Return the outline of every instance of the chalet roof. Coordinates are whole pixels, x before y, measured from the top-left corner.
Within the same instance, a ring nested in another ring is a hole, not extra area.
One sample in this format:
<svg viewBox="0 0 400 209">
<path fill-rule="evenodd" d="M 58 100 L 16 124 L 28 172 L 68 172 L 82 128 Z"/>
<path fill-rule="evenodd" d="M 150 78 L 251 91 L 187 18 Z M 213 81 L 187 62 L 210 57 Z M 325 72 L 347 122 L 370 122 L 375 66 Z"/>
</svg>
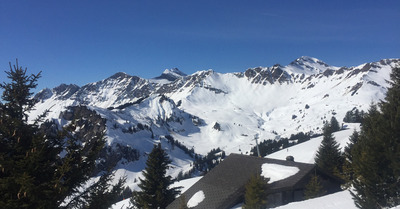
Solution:
<svg viewBox="0 0 400 209">
<path fill-rule="evenodd" d="M 316 167 L 312 164 L 308 164 L 289 161 L 255 157 L 251 156 L 236 154 L 231 154 L 228 157 L 191 187 L 172 203 L 166 209 L 178 209 L 182 201 L 181 199 L 183 196 L 186 202 L 198 191 L 203 191 L 205 195 L 205 199 L 196 206 L 195 209 L 224 209 L 231 208 L 236 203 L 242 199 L 245 189 L 245 185 L 254 174 L 261 173 L 261 166 L 266 163 L 271 164 L 276 164 L 286 166 L 296 167 L 300 170 L 295 174 L 287 178 L 269 184 L 268 189 L 268 193 L 273 193 L 287 190 L 296 189 L 299 185 L 298 183 L 308 175 Z"/>
</svg>

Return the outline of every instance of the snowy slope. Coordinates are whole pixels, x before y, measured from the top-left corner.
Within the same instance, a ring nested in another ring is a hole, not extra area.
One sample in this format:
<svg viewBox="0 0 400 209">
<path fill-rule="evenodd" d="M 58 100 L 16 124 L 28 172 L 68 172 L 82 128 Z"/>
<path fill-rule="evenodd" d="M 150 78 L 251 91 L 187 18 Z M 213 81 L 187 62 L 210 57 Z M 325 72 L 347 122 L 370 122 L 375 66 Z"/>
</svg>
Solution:
<svg viewBox="0 0 400 209">
<path fill-rule="evenodd" d="M 367 110 L 371 102 L 376 102 L 384 98 L 391 69 L 400 63 L 400 59 L 389 59 L 348 68 L 331 66 L 315 58 L 302 57 L 285 66 L 277 65 L 270 67 L 252 68 L 240 73 L 229 73 L 223 74 L 210 70 L 197 72 L 191 75 L 186 75 L 177 69 L 167 70 L 159 77 L 152 79 L 145 79 L 123 73 L 118 73 L 106 79 L 80 87 L 63 84 L 53 89 L 44 89 L 35 96 L 39 101 L 35 106 L 35 110 L 30 113 L 30 119 L 35 118 L 45 110 L 50 109 L 48 119 L 53 120 L 62 125 L 66 122 L 60 117 L 60 113 L 66 110 L 68 106 L 84 105 L 100 114 L 106 121 L 107 131 L 106 135 L 107 145 L 114 149 L 118 146 L 133 148 L 139 151 L 141 157 L 136 161 L 123 159 L 117 165 L 117 176 L 126 175 L 128 179 L 128 185 L 133 189 L 137 189 L 137 181 L 144 167 L 147 156 L 154 144 L 160 142 L 172 160 L 172 168 L 167 172 L 175 178 L 180 172 L 184 173 L 192 169 L 194 159 L 177 147 L 168 142 L 167 137 L 171 137 L 189 149 L 193 149 L 197 154 L 204 155 L 212 149 L 218 147 L 228 153 L 248 153 L 255 143 L 254 136 L 259 134 L 259 140 L 276 139 L 300 132 L 320 133 L 323 122 L 334 116 L 341 122 L 346 112 L 356 107 L 360 110 Z M 275 156 L 281 159 L 289 155 L 294 155 L 296 161 L 309 162 L 313 157 L 312 153 L 308 156 L 296 156 L 290 151 L 296 148 L 292 147 Z M 314 149 L 320 139 L 314 139 L 315 143 L 306 146 L 303 150 Z"/>
<path fill-rule="evenodd" d="M 346 191 L 343 191 L 328 195 L 316 198 L 298 202 L 294 202 L 278 207 L 275 208 L 278 209 L 358 209 L 355 205 L 351 195 L 349 191 L 345 190 Z M 242 204 L 240 204 L 236 206 L 231 209 L 242 209 Z"/>
<path fill-rule="evenodd" d="M 308 141 L 302 143 L 277 152 L 271 154 L 266 157 L 270 158 L 284 160 L 285 160 L 287 156 L 293 156 L 296 162 L 309 163 L 315 163 L 314 159 L 317 151 L 322 141 L 323 135 L 319 137 L 313 138 Z M 354 124 L 350 123 L 346 125 L 348 129 L 333 133 L 334 138 L 339 144 L 342 151 L 348 142 L 349 137 L 353 132 L 355 130 L 359 131 L 360 129 L 359 124 Z"/>
<path fill-rule="evenodd" d="M 340 192 L 313 199 L 297 202 L 290 203 L 276 208 L 278 209 L 344 209 L 356 209 L 356 207 L 349 191 L 345 190 Z M 290 147 L 289 150 L 282 150 L 274 153 L 267 156 L 268 158 L 285 159 L 288 154 L 294 156 L 297 162 L 314 163 L 315 154 L 322 140 L 322 137 L 317 137 L 303 143 Z M 334 137 L 339 143 L 342 150 L 349 141 L 349 137 L 353 132 L 353 130 L 359 130 L 359 124 L 346 124 L 348 129 L 333 133 Z M 298 171 L 294 170 L 290 167 L 278 168 L 277 165 L 266 164 L 265 170 L 273 170 L 272 174 L 270 173 L 268 177 L 273 175 L 273 179 L 283 179 Z M 194 178 L 183 180 L 172 185 L 173 187 L 178 186 L 182 186 L 183 188 L 182 192 L 186 191 L 191 186 L 198 181 L 201 177 Z M 113 209 L 121 208 L 124 209 L 128 206 L 129 200 L 124 200 L 114 205 Z M 242 209 L 242 203 L 232 208 L 233 209 Z"/>
<path fill-rule="evenodd" d="M 185 192 L 188 189 L 194 184 L 202 178 L 200 177 L 195 177 L 193 178 L 187 179 L 176 182 L 170 186 L 173 187 L 181 187 L 181 193 Z M 130 199 L 128 198 L 113 205 L 112 204 L 112 209 L 128 209 L 130 204 Z"/>
<path fill-rule="evenodd" d="M 286 205 L 275 208 L 278 209 L 358 209 L 355 205 L 351 195 L 349 191 L 345 190 L 346 191 L 343 191 L 328 195 L 321 197 L 308 200 L 299 202 L 296 202 L 290 203 Z"/>
</svg>

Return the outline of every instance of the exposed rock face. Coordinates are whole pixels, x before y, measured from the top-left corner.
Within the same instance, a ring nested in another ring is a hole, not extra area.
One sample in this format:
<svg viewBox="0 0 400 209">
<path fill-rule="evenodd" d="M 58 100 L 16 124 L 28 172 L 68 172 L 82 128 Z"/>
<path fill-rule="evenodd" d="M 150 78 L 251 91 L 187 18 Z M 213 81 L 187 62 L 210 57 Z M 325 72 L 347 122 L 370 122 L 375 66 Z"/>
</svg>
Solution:
<svg viewBox="0 0 400 209">
<path fill-rule="evenodd" d="M 320 132 L 321 123 L 332 115 L 336 115 L 338 119 L 343 118 L 346 112 L 356 106 L 362 111 L 375 99 L 382 99 L 388 85 L 386 81 L 391 70 L 400 64 L 400 59 L 388 59 L 353 67 L 334 67 L 314 58 L 302 57 L 285 66 L 279 65 L 251 68 L 243 72 L 222 74 L 210 70 L 197 72 L 191 75 L 186 75 L 177 69 L 167 70 L 160 76 L 153 79 L 145 79 L 123 73 L 117 73 L 104 80 L 82 86 L 62 84 L 54 89 L 43 89 L 34 97 L 38 102 L 31 115 L 34 119 L 43 110 L 50 108 L 49 119 L 57 119 L 59 124 L 72 123 L 76 125 L 76 135 L 84 141 L 96 134 L 105 133 L 107 147 L 102 154 L 102 159 L 99 163 L 99 169 L 107 169 L 118 163 L 129 163 L 138 160 L 144 160 L 154 143 L 162 142 L 169 150 L 170 155 L 176 154 L 175 159 L 182 157 L 178 151 L 169 146 L 167 136 L 173 136 L 176 145 L 181 143 L 181 148 L 189 157 L 206 154 L 210 149 L 219 147 L 231 153 L 240 150 L 249 151 L 251 136 L 259 132 L 264 139 L 285 137 L 300 132 Z M 44 123 L 49 129 L 54 128 L 54 124 Z M 55 134 L 50 131 L 46 134 Z"/>
<path fill-rule="evenodd" d="M 200 87 L 218 94 L 229 94 L 226 90 L 207 83 L 208 78 L 222 76 L 212 70 L 200 71 L 188 76 L 177 69 L 165 70 L 162 75 L 152 80 L 145 79 L 119 72 L 108 78 L 99 82 L 91 83 L 81 87 L 71 84 L 69 85 L 63 84 L 53 89 L 45 89 L 39 92 L 35 97 L 38 101 L 44 101 L 50 98 L 58 100 L 73 100 L 76 104 L 96 106 L 104 108 L 115 108 L 123 106 L 130 103 L 133 104 L 137 103 L 153 94 L 164 95 L 180 91 L 186 88 Z M 300 83 L 305 84 L 302 89 L 312 89 L 315 85 L 316 81 L 324 77 L 331 77 L 336 75 L 335 79 L 350 79 L 361 74 L 375 73 L 383 66 L 394 65 L 400 61 L 397 59 L 387 59 L 372 63 L 368 63 L 358 67 L 353 67 L 349 68 L 345 67 L 340 68 L 331 66 L 317 59 L 309 57 L 302 57 L 285 66 L 277 64 L 268 68 L 261 67 L 251 68 L 242 73 L 237 73 L 231 74 L 236 77 L 245 79 L 254 84 L 266 85 Z M 352 93 L 365 82 L 360 80 L 360 84 L 352 87 Z M 369 84 L 379 86 L 379 84 L 373 81 L 365 80 Z M 158 80 L 165 80 L 169 82 L 158 82 Z"/>
<path fill-rule="evenodd" d="M 52 97 L 53 95 L 53 93 L 51 89 L 47 88 L 46 88 L 42 90 L 35 95 L 34 98 L 37 102 L 43 102 L 43 101 L 48 99 Z"/>
<path fill-rule="evenodd" d="M 276 65 L 270 68 L 260 68 L 262 67 L 248 69 L 244 72 L 244 76 L 253 83 L 265 85 L 269 84 L 273 84 L 276 82 L 280 83 L 288 82 L 286 83 L 292 82 L 291 77 L 287 72 L 282 69 L 282 66 L 278 65 Z"/>
<path fill-rule="evenodd" d="M 213 129 L 218 130 L 216 131 L 221 131 L 221 125 L 217 122 L 216 122 L 213 127 Z"/>
<path fill-rule="evenodd" d="M 79 90 L 79 86 L 72 84 L 68 85 L 64 84 L 61 84 L 61 85 L 53 89 L 54 93 L 60 95 L 59 99 L 66 99 L 70 97 L 76 92 Z"/>
</svg>

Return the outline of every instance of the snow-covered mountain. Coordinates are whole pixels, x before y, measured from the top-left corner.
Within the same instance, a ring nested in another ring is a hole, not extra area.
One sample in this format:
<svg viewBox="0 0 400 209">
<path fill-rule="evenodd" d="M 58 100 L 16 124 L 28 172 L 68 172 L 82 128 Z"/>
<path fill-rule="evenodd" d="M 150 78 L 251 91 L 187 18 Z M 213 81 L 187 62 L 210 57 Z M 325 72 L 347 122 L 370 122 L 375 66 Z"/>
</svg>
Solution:
<svg viewBox="0 0 400 209">
<path fill-rule="evenodd" d="M 65 116 L 69 106 L 85 106 L 105 119 L 108 146 L 115 150 L 136 150 L 139 156 L 131 158 L 121 155 L 117 167 L 119 174 L 128 175 L 128 184 L 135 188 L 135 179 L 141 175 L 147 153 L 151 150 L 154 143 L 161 142 L 163 147 L 168 150 L 173 166 L 168 172 L 175 177 L 181 172 L 185 173 L 193 167 L 193 158 L 187 150 L 191 150 L 200 155 L 205 155 L 212 149 L 219 148 L 228 153 L 248 153 L 255 143 L 254 136 L 258 136 L 260 140 L 286 137 L 299 132 L 319 133 L 324 120 L 329 120 L 333 115 L 341 122 L 346 112 L 356 107 L 360 110 L 367 110 L 370 104 L 384 98 L 392 68 L 400 65 L 400 59 L 388 59 L 352 67 L 339 67 L 331 66 L 315 58 L 302 57 L 285 66 L 277 64 L 271 67 L 259 67 L 247 69 L 243 72 L 222 74 L 211 70 L 197 72 L 191 75 L 186 75 L 177 69 L 165 70 L 161 76 L 151 79 L 145 79 L 119 72 L 104 80 L 82 86 L 62 84 L 54 89 L 43 89 L 34 97 L 39 101 L 29 116 L 33 119 L 47 109 L 51 111 L 47 117 L 61 125 L 67 123 Z M 183 146 L 174 146 L 171 139 Z"/>
</svg>

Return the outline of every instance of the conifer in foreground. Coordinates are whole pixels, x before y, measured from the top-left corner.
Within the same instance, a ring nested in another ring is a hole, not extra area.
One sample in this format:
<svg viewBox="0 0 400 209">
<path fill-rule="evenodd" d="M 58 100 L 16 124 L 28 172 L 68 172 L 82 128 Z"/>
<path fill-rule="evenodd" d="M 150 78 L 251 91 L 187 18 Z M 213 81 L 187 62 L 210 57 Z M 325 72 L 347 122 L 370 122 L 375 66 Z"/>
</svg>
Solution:
<svg viewBox="0 0 400 209">
<path fill-rule="evenodd" d="M 330 125 L 327 121 L 324 126 L 323 135 L 323 139 L 319 148 L 316 153 L 315 162 L 318 167 L 325 172 L 331 174 L 338 176 L 340 176 L 340 171 L 342 167 L 343 161 L 343 159 L 339 145 L 335 139 L 331 130 L 332 130 Z"/>
<path fill-rule="evenodd" d="M 342 170 L 342 176 L 345 183 L 343 186 L 348 189 L 351 185 L 351 181 L 353 180 L 354 175 L 353 166 L 352 168 L 353 157 L 354 147 L 357 143 L 359 139 L 359 132 L 358 132 L 355 130 L 354 130 L 352 135 L 349 137 L 349 141 L 345 147 L 344 146 L 344 150 L 343 154 L 344 160 Z"/>
<path fill-rule="evenodd" d="M 146 162 L 146 167 L 144 171 L 143 170 L 144 179 L 140 179 L 139 188 L 142 190 L 133 192 L 133 197 L 131 198 L 131 202 L 136 208 L 145 209 L 163 209 L 167 207 L 175 198 L 179 193 L 179 188 L 168 188 L 172 183 L 171 176 L 167 176 L 166 172 L 169 167 L 168 164 L 172 161 L 170 161 L 166 152 L 161 148 L 161 144 L 155 145 L 154 146 Z"/>
<path fill-rule="evenodd" d="M 313 175 L 310 180 L 308 184 L 305 187 L 304 196 L 305 194 L 305 199 L 309 199 L 322 196 L 327 192 L 325 191 L 324 191 L 319 178 L 317 175 Z"/>
<path fill-rule="evenodd" d="M 359 208 L 371 209 L 388 207 L 392 207 L 400 204 L 400 110 L 400 67 L 393 69 L 391 76 L 391 86 L 388 90 L 384 101 L 382 101 L 376 106 L 372 106 L 364 119 L 359 138 L 352 151 L 353 158 L 352 167 L 354 171 L 354 177 L 352 183 L 355 192 L 352 193 L 356 204 Z"/>
<path fill-rule="evenodd" d="M 78 197 L 87 194 L 88 198 L 96 199 L 98 195 L 109 194 L 108 181 L 102 181 L 106 186 L 98 187 L 94 190 L 81 188 L 92 176 L 96 158 L 104 145 L 103 133 L 97 133 L 83 145 L 77 136 L 74 122 L 67 128 L 60 132 L 56 128 L 54 132 L 42 128 L 39 123 L 46 124 L 42 120 L 46 112 L 32 123 L 28 123 L 27 113 L 33 108 L 34 104 L 32 89 L 36 87 L 40 74 L 32 75 L 27 75 L 25 70 L 18 66 L 18 62 L 15 66 L 10 66 L 10 71 L 6 71 L 9 83 L 3 82 L 0 87 L 3 91 L 0 107 L 0 208 L 14 209 L 29 208 L 45 209 L 50 208 L 93 208 L 91 203 Z M 102 207 L 109 206 L 113 203 L 107 202 Z M 119 193 L 116 186 L 114 192 Z M 123 184 L 123 180 L 119 183 Z"/>
<path fill-rule="evenodd" d="M 258 174 L 259 175 L 253 175 L 248 182 L 245 187 L 245 203 L 243 206 L 244 209 L 258 209 L 265 208 L 267 203 L 267 196 L 266 192 L 267 188 L 267 183 L 269 179 L 265 179 L 265 178 Z"/>
</svg>

